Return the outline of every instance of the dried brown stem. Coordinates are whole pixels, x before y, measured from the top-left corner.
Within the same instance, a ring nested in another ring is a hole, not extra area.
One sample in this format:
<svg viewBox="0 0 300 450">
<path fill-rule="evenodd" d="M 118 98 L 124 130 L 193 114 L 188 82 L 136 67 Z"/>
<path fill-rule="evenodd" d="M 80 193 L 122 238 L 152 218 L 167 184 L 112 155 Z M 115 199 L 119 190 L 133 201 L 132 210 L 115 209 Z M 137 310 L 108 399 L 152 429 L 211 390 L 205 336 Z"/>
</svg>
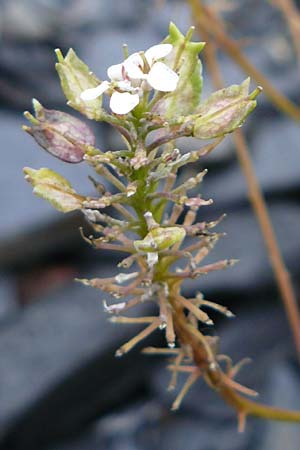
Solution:
<svg viewBox="0 0 300 450">
<path fill-rule="evenodd" d="M 284 17 L 288 26 L 293 43 L 294 49 L 299 62 L 300 59 L 300 15 L 299 11 L 296 6 L 295 2 L 292 0 L 271 0 L 272 4 L 280 10 Z"/>
<path fill-rule="evenodd" d="M 136 219 L 123 205 L 116 203 L 115 203 L 111 206 L 114 208 L 121 214 L 129 221 L 131 222 L 136 220 Z"/>
<path fill-rule="evenodd" d="M 191 373 L 183 387 L 179 393 L 173 404 L 171 409 L 174 411 L 178 409 L 183 399 L 188 391 L 195 382 L 200 376 L 200 372 L 198 371 L 193 371 L 195 372 Z"/>
<path fill-rule="evenodd" d="M 178 353 L 174 361 L 173 368 L 174 366 L 174 368 L 171 379 L 169 383 L 168 388 L 169 391 L 175 389 L 177 382 L 178 369 L 185 356 L 183 351 L 182 351 Z"/>
<path fill-rule="evenodd" d="M 257 217 L 276 279 L 284 304 L 293 335 L 297 352 L 300 356 L 300 316 L 295 295 L 290 278 L 282 257 L 268 212 L 266 204 L 257 179 L 244 136 L 241 130 L 237 130 L 233 136 L 240 165 L 245 177 L 247 183 L 249 196 L 252 206 Z M 222 25 L 218 30 L 216 26 L 218 20 L 208 8 L 204 6 L 200 0 L 188 0 L 197 21 L 199 34 L 206 39 L 211 30 L 214 37 L 220 43 L 222 48 L 228 52 L 232 59 L 237 60 L 232 53 L 233 48 L 237 48 L 240 55 L 247 64 L 242 67 L 251 74 L 250 65 L 252 69 L 252 76 L 263 85 L 266 91 L 270 96 L 270 86 L 265 84 L 260 77 L 261 74 L 256 70 L 240 52 L 238 45 L 227 36 Z M 216 56 L 214 47 L 207 45 L 204 55 L 206 59 L 208 69 L 216 88 L 220 90 L 223 86 L 222 76 Z M 300 110 L 295 114 L 288 114 L 298 121 L 300 117 Z M 285 109 L 281 106 L 286 105 L 286 99 L 279 97 L 281 109 Z M 279 93 L 275 90 L 276 98 L 272 98 L 275 104 Z M 211 22 L 211 29 L 207 26 Z M 288 108 L 289 113 L 293 110 Z M 255 72 L 259 77 L 255 77 Z M 231 49 L 230 53 L 227 48 Z"/>
<path fill-rule="evenodd" d="M 148 145 L 147 150 L 148 153 L 154 149 L 155 149 L 161 146 L 166 143 L 168 143 L 177 139 L 181 137 L 190 136 L 191 136 L 192 132 L 192 128 L 188 126 L 186 126 L 178 130 L 170 132 L 170 133 L 160 137 L 152 143 Z"/>
<path fill-rule="evenodd" d="M 125 246 L 107 243 L 102 242 L 98 242 L 96 243 L 95 244 L 95 248 L 99 249 L 110 250 L 121 252 L 131 253 L 135 253 L 136 249 L 135 251 L 134 247 L 129 246 Z"/>
<path fill-rule="evenodd" d="M 247 181 L 249 193 L 249 197 L 258 220 L 268 252 L 269 257 L 284 304 L 293 335 L 298 355 L 300 356 L 300 317 L 296 297 L 289 274 L 286 268 L 277 242 L 275 233 L 268 212 L 267 207 L 260 188 L 248 151 L 246 142 L 242 132 L 239 130 L 235 132 L 234 137 L 238 158 L 245 177 Z"/>
<path fill-rule="evenodd" d="M 263 87 L 266 94 L 269 97 L 273 104 L 298 123 L 300 119 L 300 108 L 275 88 L 267 79 L 246 57 L 241 51 L 239 45 L 227 35 L 222 22 L 209 7 L 205 5 L 199 0 L 187 0 L 191 8 L 198 30 L 203 30 L 214 38 L 223 51 L 227 53 L 233 61 L 234 61 L 249 75 L 255 79 L 257 83 Z"/>
<path fill-rule="evenodd" d="M 161 323 L 160 319 L 159 318 L 155 318 L 149 326 L 148 326 L 139 333 L 133 338 L 119 348 L 116 353 L 116 356 L 121 356 L 126 353 L 142 340 L 144 339 L 154 331 L 158 328 Z"/>
</svg>

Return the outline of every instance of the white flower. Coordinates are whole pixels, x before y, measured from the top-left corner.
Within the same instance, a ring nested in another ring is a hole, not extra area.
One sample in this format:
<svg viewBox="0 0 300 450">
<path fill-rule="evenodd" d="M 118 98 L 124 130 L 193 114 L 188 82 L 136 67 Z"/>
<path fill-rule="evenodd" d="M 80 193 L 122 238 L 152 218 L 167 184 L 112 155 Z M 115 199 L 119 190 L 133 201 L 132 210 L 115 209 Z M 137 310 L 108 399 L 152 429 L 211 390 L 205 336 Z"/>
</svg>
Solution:
<svg viewBox="0 0 300 450">
<path fill-rule="evenodd" d="M 86 101 L 93 100 L 98 97 L 102 95 L 110 86 L 110 83 L 107 81 L 105 81 L 103 82 L 95 88 L 89 89 L 87 89 L 81 93 L 81 98 Z"/>
<path fill-rule="evenodd" d="M 139 94 L 132 94 L 128 92 L 120 93 L 122 92 L 115 91 L 112 95 L 110 101 L 110 107 L 112 111 L 118 114 L 126 114 L 132 110 L 138 105 L 139 101 Z"/>
<path fill-rule="evenodd" d="M 113 112 L 117 114 L 126 114 L 135 108 L 139 102 L 144 90 L 153 89 L 164 92 L 171 92 L 176 89 L 179 77 L 176 73 L 165 64 L 158 61 L 168 55 L 172 50 L 173 46 L 170 44 L 161 44 L 150 47 L 144 54 L 144 59 L 139 52 L 131 55 L 120 64 L 110 66 L 106 72 L 111 81 L 103 81 L 100 85 L 95 88 L 85 90 L 81 94 L 81 99 L 85 101 L 93 100 L 101 95 L 108 90 L 112 91 L 110 102 L 110 107 Z"/>
<path fill-rule="evenodd" d="M 151 68 L 148 74 L 147 79 L 148 82 L 154 89 L 165 92 L 171 92 L 175 90 L 177 86 L 178 80 L 178 76 L 175 72 L 162 62 L 156 62 Z"/>
</svg>

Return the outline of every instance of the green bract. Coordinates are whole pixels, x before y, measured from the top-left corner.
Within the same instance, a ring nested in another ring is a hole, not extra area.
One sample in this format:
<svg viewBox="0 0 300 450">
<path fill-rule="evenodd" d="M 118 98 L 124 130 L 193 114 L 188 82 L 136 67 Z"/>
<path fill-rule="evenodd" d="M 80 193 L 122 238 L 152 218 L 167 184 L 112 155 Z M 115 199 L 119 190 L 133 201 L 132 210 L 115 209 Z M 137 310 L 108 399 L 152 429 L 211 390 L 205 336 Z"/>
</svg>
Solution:
<svg viewBox="0 0 300 450">
<path fill-rule="evenodd" d="M 190 30 L 185 37 L 172 22 L 170 24 L 169 31 L 169 35 L 163 42 L 172 44 L 174 48 L 170 58 L 167 61 L 168 65 L 178 72 L 179 76 L 179 81 L 176 90 L 167 96 L 162 105 L 165 117 L 169 118 L 175 116 L 192 114 L 199 104 L 202 87 L 202 66 L 198 55 L 206 44 L 202 42 L 190 42 L 193 29 Z"/>
</svg>

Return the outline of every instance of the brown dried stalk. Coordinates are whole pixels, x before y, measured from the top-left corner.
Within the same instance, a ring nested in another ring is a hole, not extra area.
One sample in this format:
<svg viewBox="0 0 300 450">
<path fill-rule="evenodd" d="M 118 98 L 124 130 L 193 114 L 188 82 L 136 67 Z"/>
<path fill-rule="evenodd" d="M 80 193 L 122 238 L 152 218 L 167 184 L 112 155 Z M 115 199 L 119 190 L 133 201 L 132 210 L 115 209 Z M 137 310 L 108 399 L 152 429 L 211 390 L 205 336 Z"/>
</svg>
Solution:
<svg viewBox="0 0 300 450">
<path fill-rule="evenodd" d="M 298 123 L 300 119 L 300 108 L 289 99 L 277 90 L 267 79 L 246 57 L 242 52 L 239 45 L 227 35 L 222 22 L 213 11 L 199 0 L 187 0 L 191 8 L 194 20 L 200 32 L 205 31 L 210 37 L 214 39 L 224 52 L 243 69 L 246 74 L 251 76 L 257 83 L 263 87 L 265 93 L 276 107 Z"/>
<path fill-rule="evenodd" d="M 279 290 L 281 294 L 293 335 L 298 356 L 300 356 L 300 316 L 295 293 L 287 270 L 284 263 L 263 195 L 258 182 L 242 130 L 236 130 L 233 135 L 239 162 L 247 183 L 248 189 L 248 195 L 260 226 Z M 199 34 L 204 40 L 208 40 L 208 34 L 207 27 L 203 26 L 203 22 L 211 19 L 211 12 L 206 6 L 205 8 L 200 0 L 188 0 L 193 12 Z M 206 65 L 213 81 L 215 88 L 220 89 L 224 86 L 214 47 L 210 44 L 204 51 L 204 57 L 206 61 Z M 213 35 L 217 40 L 217 34 Z M 223 40 L 221 46 L 223 47 Z"/>
<path fill-rule="evenodd" d="M 300 13 L 295 4 L 293 0 L 270 0 L 272 4 L 280 10 L 285 19 L 287 25 L 289 29 L 293 44 L 294 48 L 298 61 L 300 60 Z"/>
</svg>

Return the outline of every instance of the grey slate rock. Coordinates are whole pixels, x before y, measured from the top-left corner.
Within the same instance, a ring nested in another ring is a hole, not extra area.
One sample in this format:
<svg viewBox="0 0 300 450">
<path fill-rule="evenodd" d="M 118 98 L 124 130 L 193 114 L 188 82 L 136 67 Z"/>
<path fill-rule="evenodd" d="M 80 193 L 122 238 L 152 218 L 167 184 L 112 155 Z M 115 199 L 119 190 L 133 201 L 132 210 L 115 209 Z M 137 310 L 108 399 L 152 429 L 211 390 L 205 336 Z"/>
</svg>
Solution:
<svg viewBox="0 0 300 450">
<path fill-rule="evenodd" d="M 92 289 L 73 283 L 19 312 L 4 326 L 0 327 L 0 377 L 1 381 L 0 396 L 0 439 L 17 449 L 29 448 L 33 450 L 41 448 L 55 439 L 62 438 L 73 433 L 75 423 L 81 424 L 85 419 L 85 415 L 101 414 L 107 408 L 119 403 L 140 389 L 146 376 L 148 363 L 138 350 L 134 351 L 126 358 L 115 358 L 114 354 L 118 347 L 136 334 L 142 328 L 133 326 L 127 327 L 117 326 L 109 322 L 102 305 L 103 295 Z M 100 276 L 108 276 L 104 269 Z M 82 404 L 77 409 L 78 402 Z M 20 446 L 24 442 L 25 447 Z"/>
<path fill-rule="evenodd" d="M 1 383 L 0 396 L 1 400 L 0 419 L 0 428 L 2 432 L 10 421 L 39 399 L 46 392 L 53 388 L 55 384 L 66 377 L 81 365 L 85 365 L 92 357 L 107 348 L 117 348 L 120 341 L 126 338 L 126 331 L 133 333 L 133 329 L 129 330 L 109 323 L 106 316 L 102 311 L 102 302 L 97 292 L 74 283 L 54 296 L 27 308 L 15 316 L 14 321 L 9 323 L 9 327 L 2 328 L 0 333 L 1 337 L 0 347 L 1 359 L 0 363 Z"/>
<path fill-rule="evenodd" d="M 17 301 L 17 295 L 15 283 L 15 279 L 12 275 L 6 274 L 0 274 L 0 324 L 6 321 L 8 317 L 13 317 L 18 311 L 19 307 Z"/>
</svg>

